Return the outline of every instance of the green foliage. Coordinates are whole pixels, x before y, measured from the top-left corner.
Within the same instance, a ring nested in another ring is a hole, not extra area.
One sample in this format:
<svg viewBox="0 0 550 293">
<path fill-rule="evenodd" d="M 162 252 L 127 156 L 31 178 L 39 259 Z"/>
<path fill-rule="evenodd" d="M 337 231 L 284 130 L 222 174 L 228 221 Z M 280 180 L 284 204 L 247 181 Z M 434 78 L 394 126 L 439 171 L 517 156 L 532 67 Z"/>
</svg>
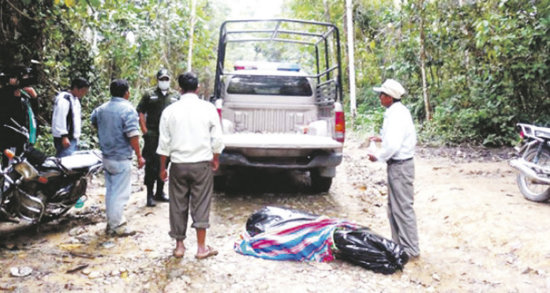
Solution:
<svg viewBox="0 0 550 293">
<path fill-rule="evenodd" d="M 438 49 L 445 55 L 441 63 L 448 62 L 439 69 L 448 78 L 439 82 L 435 107 L 437 114 L 431 122 L 441 133 L 447 142 L 457 143 L 464 142 L 475 142 L 490 146 L 499 145 L 509 145 L 514 141 L 515 133 L 514 129 L 515 123 L 522 121 L 548 126 L 550 115 L 550 108 L 543 106 L 548 103 L 549 87 L 547 77 L 549 73 L 548 60 L 548 43 L 550 39 L 548 32 L 548 25 L 543 23 L 549 16 L 547 7 L 545 12 L 539 11 L 537 6 L 527 6 L 519 1 L 510 1 L 504 2 L 490 1 L 459 7 L 455 7 L 447 12 L 447 21 L 453 26 L 462 28 L 461 34 L 447 30 L 442 38 L 455 40 Z"/>
<path fill-rule="evenodd" d="M 380 127 L 384 110 L 372 88 L 387 78 L 396 78 L 409 90 L 404 102 L 410 109 L 419 127 L 419 138 L 426 143 L 505 145 L 513 143 L 515 136 L 514 123 L 523 122 L 550 127 L 550 6 L 548 1 L 493 0 L 483 1 L 455 1 L 401 0 L 397 6 L 393 0 L 355 0 L 353 5 L 358 116 L 353 124 L 357 129 L 376 132 Z M 72 78 L 80 75 L 92 81 L 91 91 L 83 100 L 83 146 L 95 147 L 97 143 L 93 128 L 89 125 L 89 115 L 94 108 L 109 99 L 108 86 L 113 78 L 127 78 L 131 85 L 131 101 L 136 104 L 143 90 L 155 85 L 155 72 L 165 66 L 174 76 L 187 70 L 191 22 L 191 1 L 136 0 L 132 1 L 104 0 L 24 0 L 20 1 L 1 1 L 0 68 L 16 64 L 29 64 L 31 59 L 41 62 L 36 68 L 38 80 L 37 88 L 41 101 L 38 119 L 42 125 L 38 145 L 48 150 L 53 150 L 49 129 L 53 98 L 59 90 L 68 88 Z M 203 84 L 203 95 L 208 96 L 212 85 L 218 29 L 230 4 L 215 0 L 197 0 L 193 48 L 193 71 L 198 72 Z M 286 0 L 283 14 L 290 18 L 313 20 L 334 23 L 340 30 L 343 72 L 346 78 L 348 65 L 344 1 L 314 0 Z M 423 96 L 420 49 L 423 42 L 426 54 L 426 89 L 433 111 L 433 118 L 427 122 Z M 258 47 L 258 55 L 281 58 L 297 53 L 290 49 Z"/>
<path fill-rule="evenodd" d="M 379 105 L 375 107 L 371 107 L 364 103 L 359 105 L 357 111 L 357 115 L 355 121 L 347 121 L 347 125 L 354 125 L 354 130 L 372 135 L 379 134 L 380 132 L 383 121 L 383 116 L 384 112 L 383 108 Z"/>
<path fill-rule="evenodd" d="M 34 146 L 37 149 L 48 155 L 53 156 L 54 156 L 56 152 L 55 147 L 53 141 L 53 136 L 51 132 L 51 128 L 48 126 L 41 125 L 43 126 L 40 126 L 38 134 L 37 141 Z"/>
<path fill-rule="evenodd" d="M 425 143 L 453 144 L 472 143 L 490 146 L 509 145 L 515 141 L 515 124 L 521 122 L 550 126 L 550 51 L 550 6 L 548 1 L 533 1 L 529 2 L 514 0 L 465 1 L 461 4 L 451 0 L 439 1 L 416 0 L 402 1 L 396 6 L 394 1 L 385 0 L 375 1 L 354 1 L 355 49 L 358 115 L 354 125 L 358 128 L 379 128 L 381 115 L 372 115 L 381 111 L 375 94 L 371 89 L 387 78 L 394 78 L 402 82 L 408 92 L 404 102 L 410 109 L 419 126 L 419 137 Z M 311 1 L 299 0 L 290 6 L 297 16 L 307 16 L 318 19 L 335 6 L 344 7 L 343 1 Z M 433 111 L 432 121 L 425 121 L 426 113 L 423 96 L 420 55 L 421 32 L 425 37 L 427 91 Z M 337 23 L 346 18 L 331 19 Z"/>
<path fill-rule="evenodd" d="M 80 145 L 84 148 L 98 147 L 95 132 L 89 121 L 90 111 L 110 98 L 108 88 L 112 79 L 123 78 L 130 82 L 131 101 L 136 105 L 144 89 L 156 85 L 155 74 L 161 68 L 167 68 L 172 74 L 172 87 L 177 88 L 177 75 L 187 71 L 191 16 L 191 1 L 173 1 L 141 0 L 137 1 L 97 0 L 38 0 L 36 1 L 1 1 L 2 25 L 3 29 L 0 33 L 0 68 L 15 62 L 28 65 L 31 59 L 39 60 L 37 89 L 41 102 L 37 115 L 41 124 L 39 140 L 37 146 L 49 153 L 54 152 L 50 129 L 50 125 L 53 99 L 58 91 L 68 89 L 72 79 L 79 76 L 87 78 L 92 85 L 88 94 L 82 100 L 82 114 L 83 128 Z M 197 0 L 192 62 L 193 70 L 198 73 L 203 83 L 204 95 L 208 95 L 212 85 L 217 29 L 223 18 L 218 15 L 224 11 L 223 6 L 215 1 Z"/>
</svg>

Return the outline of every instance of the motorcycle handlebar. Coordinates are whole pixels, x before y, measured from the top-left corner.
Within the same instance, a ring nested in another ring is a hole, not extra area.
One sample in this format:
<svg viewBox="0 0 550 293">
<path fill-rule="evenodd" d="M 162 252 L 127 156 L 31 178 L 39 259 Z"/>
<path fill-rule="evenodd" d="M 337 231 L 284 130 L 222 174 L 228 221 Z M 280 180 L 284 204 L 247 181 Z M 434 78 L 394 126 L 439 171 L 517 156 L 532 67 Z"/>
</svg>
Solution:
<svg viewBox="0 0 550 293">
<path fill-rule="evenodd" d="M 4 127 L 8 128 L 26 137 L 28 141 L 29 137 L 29 133 L 26 127 L 23 126 L 18 123 L 12 118 L 10 119 L 13 124 L 15 124 L 15 126 L 4 124 Z"/>
</svg>

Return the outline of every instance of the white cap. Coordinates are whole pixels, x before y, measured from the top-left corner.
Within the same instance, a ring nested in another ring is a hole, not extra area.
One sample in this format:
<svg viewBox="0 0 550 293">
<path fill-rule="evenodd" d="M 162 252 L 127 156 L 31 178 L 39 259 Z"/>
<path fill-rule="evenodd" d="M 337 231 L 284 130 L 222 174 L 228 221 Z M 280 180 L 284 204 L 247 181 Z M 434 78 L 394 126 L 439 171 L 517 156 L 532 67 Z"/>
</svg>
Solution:
<svg viewBox="0 0 550 293">
<path fill-rule="evenodd" d="M 395 99 L 400 100 L 402 97 L 406 92 L 406 91 L 400 83 L 393 79 L 388 79 L 380 86 L 382 87 L 373 87 L 374 92 L 382 92 L 394 98 Z"/>
</svg>

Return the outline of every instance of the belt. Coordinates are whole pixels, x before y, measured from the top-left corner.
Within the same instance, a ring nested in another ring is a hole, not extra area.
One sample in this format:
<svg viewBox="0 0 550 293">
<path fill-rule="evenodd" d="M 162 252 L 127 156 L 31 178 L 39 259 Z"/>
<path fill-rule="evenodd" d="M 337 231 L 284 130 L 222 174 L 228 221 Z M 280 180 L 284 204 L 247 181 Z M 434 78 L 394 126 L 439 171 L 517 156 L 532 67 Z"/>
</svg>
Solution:
<svg viewBox="0 0 550 293">
<path fill-rule="evenodd" d="M 403 159 L 396 159 L 390 158 L 388 161 L 387 159 L 387 164 L 390 165 L 396 163 L 402 163 L 413 159 L 412 156 L 411 158 Z"/>
</svg>

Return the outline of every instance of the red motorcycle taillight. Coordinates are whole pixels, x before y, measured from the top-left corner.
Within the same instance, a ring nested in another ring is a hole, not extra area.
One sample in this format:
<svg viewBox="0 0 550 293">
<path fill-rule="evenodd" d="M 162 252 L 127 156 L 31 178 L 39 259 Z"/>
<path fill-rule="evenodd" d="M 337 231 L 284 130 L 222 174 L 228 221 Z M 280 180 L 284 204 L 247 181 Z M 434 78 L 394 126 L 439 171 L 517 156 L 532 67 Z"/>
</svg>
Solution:
<svg viewBox="0 0 550 293">
<path fill-rule="evenodd" d="M 342 105 L 338 102 L 334 103 L 335 109 L 335 137 L 336 141 L 344 143 L 345 139 L 345 117 Z"/>
</svg>

